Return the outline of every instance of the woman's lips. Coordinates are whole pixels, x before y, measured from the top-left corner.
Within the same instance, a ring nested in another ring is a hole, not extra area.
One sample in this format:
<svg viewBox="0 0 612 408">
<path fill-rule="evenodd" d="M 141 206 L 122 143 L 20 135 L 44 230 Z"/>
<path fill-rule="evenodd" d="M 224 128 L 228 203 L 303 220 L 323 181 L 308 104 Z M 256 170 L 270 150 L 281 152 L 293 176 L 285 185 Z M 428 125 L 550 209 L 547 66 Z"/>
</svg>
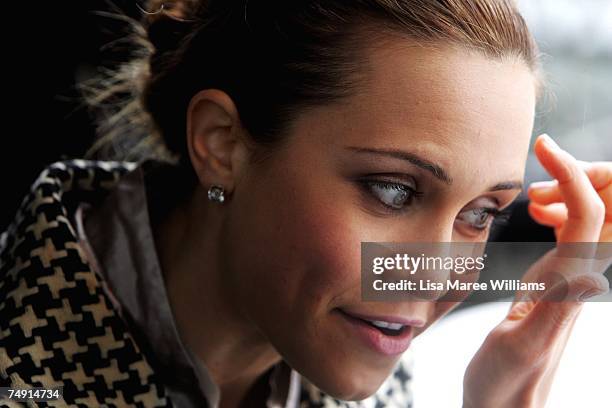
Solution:
<svg viewBox="0 0 612 408">
<path fill-rule="evenodd" d="M 359 338 L 368 346 L 374 350 L 384 355 L 393 356 L 403 353 L 409 348 L 413 335 L 412 326 L 408 325 L 404 327 L 397 335 L 390 335 L 383 333 L 383 331 L 362 319 L 341 309 L 337 309 L 342 320 L 344 320 L 355 334 Z"/>
</svg>

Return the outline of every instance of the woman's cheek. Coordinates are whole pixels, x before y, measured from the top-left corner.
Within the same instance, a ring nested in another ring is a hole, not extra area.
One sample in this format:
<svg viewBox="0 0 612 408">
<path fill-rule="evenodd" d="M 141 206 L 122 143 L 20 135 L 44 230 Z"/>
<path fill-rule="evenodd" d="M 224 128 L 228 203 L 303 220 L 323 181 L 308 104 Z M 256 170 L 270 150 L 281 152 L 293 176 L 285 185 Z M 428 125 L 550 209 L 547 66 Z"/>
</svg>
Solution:
<svg viewBox="0 0 612 408">
<path fill-rule="evenodd" d="M 312 202 L 308 209 L 301 207 L 297 213 L 292 233 L 287 242 L 292 242 L 287 248 L 287 259 L 290 264 L 289 269 L 295 271 L 295 296 L 311 303 L 311 307 L 328 307 L 333 300 L 348 291 L 358 290 L 360 286 L 360 248 L 361 238 L 357 229 L 351 218 L 351 212 L 336 206 L 327 205 L 324 200 L 317 202 Z"/>
<path fill-rule="evenodd" d="M 243 197 L 235 197 L 240 202 L 228 224 L 229 234 L 226 240 L 229 253 L 238 254 L 228 258 L 229 282 L 234 298 L 243 303 L 245 309 L 254 305 L 273 307 L 280 313 L 291 311 L 296 314 L 300 308 L 308 312 L 319 308 L 348 287 L 359 286 L 360 238 L 355 236 L 354 225 L 344 212 L 330 201 L 329 194 L 311 189 L 298 191 L 295 186 L 299 183 L 284 182 L 273 185 L 274 195 L 268 194 L 261 188 L 245 192 Z"/>
</svg>

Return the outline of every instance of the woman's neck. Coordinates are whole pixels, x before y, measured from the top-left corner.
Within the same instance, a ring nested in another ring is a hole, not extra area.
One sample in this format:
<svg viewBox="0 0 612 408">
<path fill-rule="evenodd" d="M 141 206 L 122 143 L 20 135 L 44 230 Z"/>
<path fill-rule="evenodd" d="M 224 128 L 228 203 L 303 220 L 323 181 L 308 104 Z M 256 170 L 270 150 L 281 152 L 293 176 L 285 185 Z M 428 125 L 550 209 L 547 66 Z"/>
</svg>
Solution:
<svg viewBox="0 0 612 408">
<path fill-rule="evenodd" d="M 222 209 L 208 206 L 204 190 L 198 186 L 190 199 L 170 211 L 152 225 L 156 247 L 173 314 L 175 318 L 181 338 L 206 367 L 220 390 L 222 407 L 237 406 L 242 400 L 260 393 L 261 387 L 255 387 L 258 378 L 281 359 L 278 353 L 252 323 L 245 319 L 235 305 L 223 279 L 225 275 L 220 266 L 222 257 L 228 254 L 222 254 L 218 238 L 221 231 Z M 205 209 L 211 212 L 207 215 Z"/>
</svg>

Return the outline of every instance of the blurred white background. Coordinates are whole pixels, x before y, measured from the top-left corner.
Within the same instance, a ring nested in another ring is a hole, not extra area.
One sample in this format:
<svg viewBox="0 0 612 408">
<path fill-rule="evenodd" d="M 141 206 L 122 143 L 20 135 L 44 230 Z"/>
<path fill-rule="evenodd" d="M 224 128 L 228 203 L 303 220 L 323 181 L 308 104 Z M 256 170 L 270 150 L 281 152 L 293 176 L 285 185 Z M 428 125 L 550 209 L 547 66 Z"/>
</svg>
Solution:
<svg viewBox="0 0 612 408">
<path fill-rule="evenodd" d="M 463 375 L 471 358 L 478 349 L 489 332 L 502 321 L 510 306 L 510 302 L 493 302 L 463 309 L 440 321 L 414 340 L 410 350 L 414 359 L 414 371 L 413 387 L 415 408 L 461 408 Z M 599 298 L 607 301 L 586 302 L 567 344 L 550 392 L 546 408 L 609 408 L 612 404 L 612 397 L 610 393 L 610 382 L 612 367 L 612 326 L 610 322 L 612 314 L 612 296 L 608 295 Z"/>
</svg>

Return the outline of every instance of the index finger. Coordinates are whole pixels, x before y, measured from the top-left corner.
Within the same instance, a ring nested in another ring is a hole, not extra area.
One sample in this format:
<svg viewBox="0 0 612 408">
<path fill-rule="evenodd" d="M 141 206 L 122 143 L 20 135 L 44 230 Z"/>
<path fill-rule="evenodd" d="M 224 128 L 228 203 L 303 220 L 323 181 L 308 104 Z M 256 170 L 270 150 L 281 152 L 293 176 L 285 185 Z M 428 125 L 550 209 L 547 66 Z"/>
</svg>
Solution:
<svg viewBox="0 0 612 408">
<path fill-rule="evenodd" d="M 558 237 L 559 242 L 594 242 L 598 240 L 604 217 L 605 209 L 603 203 L 576 159 L 567 152 L 563 150 L 547 135 L 542 135 L 537 140 L 535 146 L 536 155 L 549 174 L 558 181 L 558 187 L 568 210 L 568 218 Z"/>
<path fill-rule="evenodd" d="M 591 183 L 604 202 L 606 197 L 612 202 L 612 194 L 608 197 L 607 195 L 603 196 L 604 190 L 612 190 L 612 162 L 588 162 L 577 160 L 578 164 L 586 173 Z M 536 201 L 540 204 L 548 204 L 563 201 L 558 188 L 558 183 L 555 179 L 548 181 L 540 181 L 532 182 L 529 186 L 528 192 L 530 199 Z"/>
</svg>

